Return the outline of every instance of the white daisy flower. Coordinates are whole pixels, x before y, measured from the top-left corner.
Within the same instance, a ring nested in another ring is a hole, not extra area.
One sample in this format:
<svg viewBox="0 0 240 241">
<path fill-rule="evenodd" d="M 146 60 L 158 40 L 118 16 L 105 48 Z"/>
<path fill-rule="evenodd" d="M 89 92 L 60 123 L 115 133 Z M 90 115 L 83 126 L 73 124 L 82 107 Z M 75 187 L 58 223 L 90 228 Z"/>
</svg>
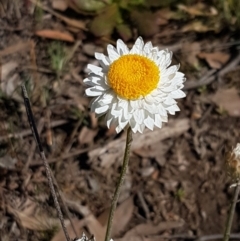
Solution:
<svg viewBox="0 0 240 241">
<path fill-rule="evenodd" d="M 170 66 L 172 57 L 172 52 L 165 50 L 159 50 L 158 47 L 153 47 L 151 41 L 145 44 L 140 36 L 136 41 L 133 47 L 129 50 L 122 40 L 118 40 L 116 48 L 111 45 L 107 46 L 108 57 L 101 53 L 95 53 L 96 59 L 100 61 L 101 68 L 90 64 L 87 66 L 90 71 L 89 75 L 83 82 L 90 86 L 86 91 L 86 95 L 94 98 L 91 104 L 91 111 L 95 112 L 97 117 L 104 115 L 108 128 L 112 125 L 116 127 L 117 134 L 127 126 L 130 126 L 134 133 L 138 132 L 142 133 L 145 127 L 153 130 L 154 126 L 161 128 L 163 122 L 167 122 L 168 118 L 168 114 L 174 115 L 176 111 L 180 110 L 175 99 L 181 98 L 185 97 L 185 93 L 181 90 L 185 81 L 184 74 L 178 71 L 179 65 Z"/>
</svg>

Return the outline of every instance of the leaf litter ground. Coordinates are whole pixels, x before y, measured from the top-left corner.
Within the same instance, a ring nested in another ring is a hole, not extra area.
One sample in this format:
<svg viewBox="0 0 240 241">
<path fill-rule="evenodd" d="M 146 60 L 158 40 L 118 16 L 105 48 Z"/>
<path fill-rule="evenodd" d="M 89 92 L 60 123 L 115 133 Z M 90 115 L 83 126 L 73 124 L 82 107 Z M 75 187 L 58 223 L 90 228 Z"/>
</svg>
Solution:
<svg viewBox="0 0 240 241">
<path fill-rule="evenodd" d="M 20 19 L 9 11 L 0 21 L 1 93 L 0 108 L 0 212 L 1 238 L 5 240 L 48 240 L 59 241 L 64 239 L 49 190 L 43 167 L 27 120 L 19 85 L 24 82 L 28 89 L 35 117 L 47 157 L 68 208 L 78 236 L 84 231 L 88 234 L 94 234 L 97 240 L 103 240 L 105 231 L 110 202 L 120 170 L 125 138 L 124 133 L 116 135 L 113 129 L 107 130 L 102 119 L 98 121 L 88 109 L 89 99 L 84 96 L 84 86 L 82 81 L 86 73 L 87 62 L 95 64 L 94 51 L 103 52 L 107 43 L 114 42 L 114 38 L 95 38 L 81 29 L 86 24 L 83 20 L 65 25 L 66 21 L 48 11 L 43 14 L 41 22 L 36 22 L 30 10 L 26 16 L 26 9 L 20 8 Z M 203 35 L 197 33 L 174 30 L 174 22 L 163 26 L 161 32 L 152 37 L 153 45 L 166 46 L 174 52 L 175 61 L 181 63 L 181 71 L 186 73 L 187 79 L 185 90 L 188 96 L 180 102 L 181 113 L 170 117 L 169 123 L 159 130 L 147 131 L 142 135 L 134 135 L 129 170 L 120 196 L 119 203 L 114 222 L 113 234 L 114 240 L 160 240 L 164 237 L 171 239 L 194 239 L 207 235 L 222 234 L 232 193 L 229 187 L 231 180 L 227 177 L 224 162 L 226 152 L 239 141 L 240 132 L 239 89 L 239 58 L 236 54 L 236 47 L 229 45 L 230 33 Z M 74 43 L 53 42 L 52 37 L 68 41 L 70 36 L 74 36 Z M 233 232 L 239 232 L 238 222 L 239 216 L 236 211 Z M 67 228 L 71 237 L 75 236 L 65 212 Z M 54 31 L 38 32 L 46 28 Z"/>
</svg>

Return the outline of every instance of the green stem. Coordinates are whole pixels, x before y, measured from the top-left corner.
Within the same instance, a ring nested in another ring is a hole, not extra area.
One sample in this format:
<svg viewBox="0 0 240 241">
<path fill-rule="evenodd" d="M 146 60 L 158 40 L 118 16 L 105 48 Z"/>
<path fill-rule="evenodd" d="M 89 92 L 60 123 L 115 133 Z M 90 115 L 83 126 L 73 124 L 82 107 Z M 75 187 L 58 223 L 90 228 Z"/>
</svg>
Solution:
<svg viewBox="0 0 240 241">
<path fill-rule="evenodd" d="M 115 212 L 119 196 L 121 187 L 123 183 L 125 175 L 126 175 L 129 159 L 130 153 L 130 149 L 132 141 L 132 134 L 131 127 L 128 127 L 127 131 L 127 135 L 126 142 L 125 151 L 123 161 L 123 163 L 119 179 L 116 187 L 112 201 L 109 215 L 108 220 L 107 228 L 106 232 L 105 241 L 110 241 L 111 231 L 113 222 L 114 212 Z"/>
<path fill-rule="evenodd" d="M 236 188 L 235 186 L 234 196 L 231 202 L 230 210 L 229 213 L 226 226 L 225 230 L 224 235 L 223 241 L 228 241 L 230 236 L 232 224 L 235 210 L 236 204 L 237 202 L 240 189 L 240 181 L 238 181 Z"/>
</svg>

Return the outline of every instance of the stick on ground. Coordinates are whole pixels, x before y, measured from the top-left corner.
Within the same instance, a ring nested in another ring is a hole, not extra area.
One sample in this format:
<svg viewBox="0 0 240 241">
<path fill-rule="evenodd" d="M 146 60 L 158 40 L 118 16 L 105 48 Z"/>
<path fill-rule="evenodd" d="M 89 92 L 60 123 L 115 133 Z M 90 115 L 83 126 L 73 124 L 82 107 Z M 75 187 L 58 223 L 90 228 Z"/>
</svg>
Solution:
<svg viewBox="0 0 240 241">
<path fill-rule="evenodd" d="M 69 236 L 65 225 L 63 216 L 58 200 L 56 192 L 54 188 L 54 186 L 51 174 L 51 170 L 47 161 L 40 139 L 38 132 L 33 116 L 31 108 L 30 103 L 26 89 L 25 85 L 22 85 L 22 92 L 24 100 L 24 102 L 28 118 L 29 123 L 34 137 L 37 145 L 39 149 L 40 155 L 43 162 L 45 168 L 49 186 L 51 191 L 52 197 L 53 195 L 54 204 L 57 210 L 59 220 L 60 220 L 63 231 L 65 235 L 67 241 L 71 241 L 70 237 Z"/>
</svg>

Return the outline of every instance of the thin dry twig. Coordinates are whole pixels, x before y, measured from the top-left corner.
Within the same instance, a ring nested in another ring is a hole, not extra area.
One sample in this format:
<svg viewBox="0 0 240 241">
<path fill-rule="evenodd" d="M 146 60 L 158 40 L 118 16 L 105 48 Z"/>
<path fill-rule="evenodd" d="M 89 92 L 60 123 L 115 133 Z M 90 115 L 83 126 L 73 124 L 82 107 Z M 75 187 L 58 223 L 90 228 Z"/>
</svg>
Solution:
<svg viewBox="0 0 240 241">
<path fill-rule="evenodd" d="M 229 72 L 237 66 L 240 61 L 240 54 L 238 54 L 237 57 L 230 62 L 223 68 L 219 71 L 218 76 L 218 81 L 221 82 L 223 76 Z"/>
<path fill-rule="evenodd" d="M 27 161 L 25 164 L 23 170 L 22 168 L 22 172 L 28 171 L 27 170 L 32 159 L 36 148 L 36 142 L 34 141 L 31 146 Z M 42 131 L 44 126 L 44 119 L 42 119 L 44 118 L 40 119 L 38 126 L 38 128 L 37 128 L 39 133 L 41 134 Z"/>
<path fill-rule="evenodd" d="M 34 137 L 40 153 L 41 158 L 43 162 L 45 168 L 49 186 L 52 194 L 55 206 L 57 210 L 58 216 L 61 223 L 62 228 L 64 233 L 67 240 L 67 241 L 71 241 L 71 240 L 68 234 L 64 221 L 63 215 L 60 207 L 55 189 L 53 183 L 52 175 L 51 170 L 47 161 L 40 139 L 37 128 L 36 127 L 31 108 L 29 99 L 27 93 L 25 85 L 22 85 L 22 92 L 26 109 L 27 114 L 29 123 Z"/>
<path fill-rule="evenodd" d="M 198 81 L 190 81 L 186 82 L 185 86 L 184 86 L 183 90 L 189 90 L 201 87 L 202 86 L 210 84 L 215 80 L 216 76 L 214 74 L 218 71 L 214 69 L 213 69 L 209 71 Z"/>
</svg>

